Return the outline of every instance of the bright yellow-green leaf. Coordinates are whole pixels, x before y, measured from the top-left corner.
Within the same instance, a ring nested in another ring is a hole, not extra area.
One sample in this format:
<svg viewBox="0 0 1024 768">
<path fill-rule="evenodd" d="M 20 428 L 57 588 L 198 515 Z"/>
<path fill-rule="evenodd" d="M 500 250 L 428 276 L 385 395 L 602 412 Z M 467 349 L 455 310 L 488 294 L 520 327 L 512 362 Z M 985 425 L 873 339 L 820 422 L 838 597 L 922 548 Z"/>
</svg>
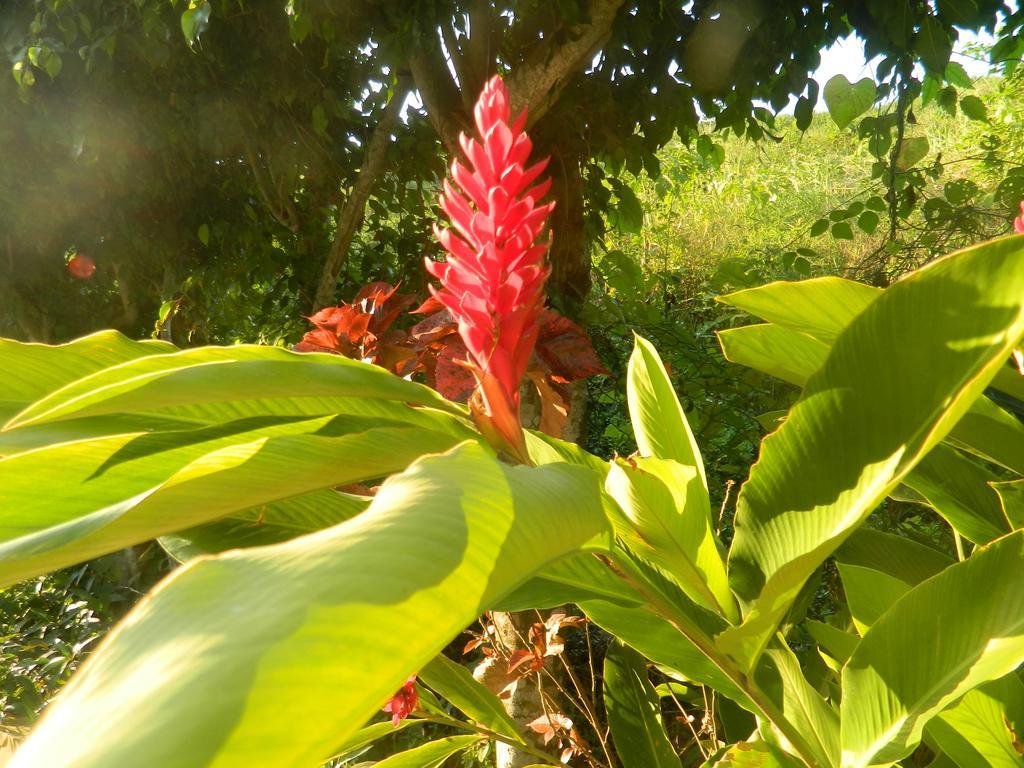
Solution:
<svg viewBox="0 0 1024 768">
<path fill-rule="evenodd" d="M 36 402 L 11 421 L 7 428 L 87 416 L 117 413 L 159 412 L 163 409 L 207 403 L 229 403 L 274 398 L 348 397 L 398 401 L 427 406 L 459 415 L 464 411 L 429 388 L 398 377 L 379 367 L 335 355 L 294 353 L 280 348 L 242 345 L 231 347 L 204 347 L 127 362 L 80 379 Z"/>
<path fill-rule="evenodd" d="M 502 703 L 493 692 L 475 680 L 471 672 L 461 665 L 440 654 L 418 672 L 420 679 L 473 720 L 491 731 L 523 743 L 525 742 L 516 721 L 507 713 Z"/>
<path fill-rule="evenodd" d="M 102 331 L 62 345 L 48 345 L 0 339 L 0 422 L 5 421 L 31 403 L 76 380 L 108 367 L 144 356 L 167 354 L 177 351 L 173 345 L 157 341 L 134 341 L 115 331 Z"/>
<path fill-rule="evenodd" d="M 720 635 L 715 642 L 743 665 L 752 666 L 808 578 L 820 564 L 951 428 L 980 394 L 1024 333 L 1024 247 L 1014 238 L 1004 238 L 943 258 L 890 287 L 839 334 L 824 365 L 809 379 L 801 397 L 782 426 L 762 442 L 761 455 L 739 497 L 735 534 L 729 565 L 733 589 L 746 605 L 744 624 Z"/>
<path fill-rule="evenodd" d="M 1008 674 L 1024 662 L 1024 531 L 1010 534 L 908 591 L 867 632 L 843 671 L 842 732 L 843 767 L 856 768 L 897 761 L 910 754 L 919 741 L 926 722 L 972 688 Z"/>
<path fill-rule="evenodd" d="M 739 619 L 729 586 L 719 543 L 711 526 L 707 511 L 709 502 L 706 489 L 696 469 L 670 460 L 642 457 L 630 462 L 619 460 L 612 462 L 605 483 L 606 489 L 629 521 L 619 533 L 639 555 L 665 568 L 694 602 L 729 619 Z"/>
<path fill-rule="evenodd" d="M 339 526 L 285 543 L 192 560 L 175 572 L 104 641 L 20 749 L 10 768 L 68 765 L 95 768 L 135 764 L 142 754 L 150 764 L 168 768 L 278 768 L 319 764 L 360 727 L 408 677 L 430 661 L 466 625 L 529 576 L 554 561 L 583 548 L 607 549 L 610 535 L 599 498 L 600 480 L 586 468 L 563 465 L 529 468 L 504 466 L 471 442 L 441 456 L 424 458 L 385 482 L 366 512 Z"/>
<path fill-rule="evenodd" d="M 636 336 L 627 371 L 627 402 L 638 448 L 640 455 L 672 460 L 684 465 L 696 468 L 705 487 L 707 483 L 705 472 L 699 449 L 660 357 L 652 344 L 641 337 Z"/>
<path fill-rule="evenodd" d="M 410 428 L 378 428 L 330 437 L 333 419 L 329 417 L 247 430 L 237 422 L 200 431 L 124 435 L 77 443 L 63 444 L 12 456 L 0 461 L 0 584 L 8 584 L 257 506 L 336 486 L 375 478 L 403 469 L 422 454 L 447 450 L 457 441 L 452 436 Z"/>
</svg>

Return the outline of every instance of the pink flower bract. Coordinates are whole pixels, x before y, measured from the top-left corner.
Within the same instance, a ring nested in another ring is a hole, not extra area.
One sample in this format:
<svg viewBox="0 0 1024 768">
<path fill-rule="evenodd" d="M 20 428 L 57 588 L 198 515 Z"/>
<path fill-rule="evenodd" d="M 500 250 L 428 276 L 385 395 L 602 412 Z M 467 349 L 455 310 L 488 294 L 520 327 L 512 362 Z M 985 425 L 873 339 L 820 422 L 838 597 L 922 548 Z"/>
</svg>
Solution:
<svg viewBox="0 0 1024 768">
<path fill-rule="evenodd" d="M 1015 218 L 1013 223 L 1014 227 L 1014 231 L 1018 234 L 1024 234 L 1024 201 L 1021 201 L 1020 205 L 1021 209 L 1021 215 Z"/>
<path fill-rule="evenodd" d="M 533 144 L 524 131 L 525 111 L 512 124 L 509 97 L 503 81 L 497 75 L 486 84 L 473 111 L 479 139 L 460 136 L 460 144 L 470 169 L 455 160 L 450 168 L 454 186 L 446 180 L 439 203 L 453 224 L 445 230 L 435 225 L 435 235 L 447 253 L 446 262 L 427 261 L 426 269 L 441 283 L 440 289 L 431 289 L 434 296 L 455 317 L 488 412 L 501 434 L 509 437 L 502 425 L 513 416 L 518 430 L 519 385 L 531 358 L 539 328 L 538 321 L 544 305 L 544 284 L 549 272 L 545 262 L 548 242 L 538 243 L 554 203 L 540 204 L 549 188 L 550 179 L 534 184 L 546 166 L 547 158 L 527 167 Z"/>
<path fill-rule="evenodd" d="M 396 726 L 405 719 L 417 708 L 419 701 L 418 693 L 415 686 L 417 677 L 413 674 L 406 682 L 383 707 L 382 711 L 392 714 L 392 724 Z"/>
</svg>

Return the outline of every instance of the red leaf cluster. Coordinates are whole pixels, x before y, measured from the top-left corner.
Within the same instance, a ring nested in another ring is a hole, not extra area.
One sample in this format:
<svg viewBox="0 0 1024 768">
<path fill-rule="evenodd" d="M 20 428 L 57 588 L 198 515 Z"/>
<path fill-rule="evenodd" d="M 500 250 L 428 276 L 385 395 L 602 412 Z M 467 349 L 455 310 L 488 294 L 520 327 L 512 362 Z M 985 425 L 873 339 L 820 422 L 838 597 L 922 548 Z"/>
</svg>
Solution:
<svg viewBox="0 0 1024 768">
<path fill-rule="evenodd" d="M 411 348 L 407 333 L 390 328 L 402 312 L 416 302 L 413 296 L 398 293 L 398 288 L 384 282 L 375 282 L 364 287 L 352 302 L 322 309 L 308 319 L 316 326 L 315 330 L 308 332 L 294 349 L 301 352 L 329 352 L 379 365 L 401 376 L 410 375 L 417 367 L 416 352 Z"/>
<path fill-rule="evenodd" d="M 594 375 L 607 373 L 585 331 L 577 324 L 551 309 L 546 309 L 540 314 L 536 344 L 526 370 L 527 375 L 538 390 L 542 404 L 542 413 L 547 407 L 568 409 L 570 394 L 567 384 Z M 426 354 L 422 362 L 427 383 L 449 399 L 465 403 L 476 385 L 476 379 L 463 363 L 467 358 L 467 351 L 459 333 L 458 324 L 447 309 L 434 312 L 409 330 L 409 334 Z M 431 311 L 435 306 L 429 301 L 416 312 Z"/>
<path fill-rule="evenodd" d="M 411 296 L 398 293 L 397 287 L 379 281 L 363 288 L 352 302 L 321 310 L 309 319 L 316 327 L 295 347 L 296 351 L 333 353 L 379 365 L 401 376 L 417 375 L 451 401 L 467 402 L 477 386 L 477 380 L 467 364 L 470 356 L 459 331 L 459 324 L 448 310 L 432 297 L 411 313 L 425 316 L 407 331 L 393 329 L 393 324 L 414 301 Z M 541 405 L 540 430 L 559 437 L 569 409 L 571 382 L 593 375 L 607 373 L 584 330 L 577 324 L 551 309 L 545 309 L 538 318 L 537 340 L 526 372 L 529 380 L 537 390 Z"/>
</svg>

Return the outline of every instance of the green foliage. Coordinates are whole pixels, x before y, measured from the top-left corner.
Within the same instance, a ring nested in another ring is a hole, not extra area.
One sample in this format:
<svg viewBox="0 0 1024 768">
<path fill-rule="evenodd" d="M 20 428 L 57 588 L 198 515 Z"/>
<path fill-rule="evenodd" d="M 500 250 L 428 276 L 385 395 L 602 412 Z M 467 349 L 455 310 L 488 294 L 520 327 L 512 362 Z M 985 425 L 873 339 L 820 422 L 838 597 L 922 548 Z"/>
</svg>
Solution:
<svg viewBox="0 0 1024 768">
<path fill-rule="evenodd" d="M 726 311 L 711 302 L 718 292 L 849 269 L 881 286 L 941 253 L 1003 232 L 1024 191 L 1019 13 L 1007 16 L 991 53 L 1001 75 L 974 84 L 951 54 L 956 28 L 992 28 L 1001 4 L 990 0 L 900 6 L 838 2 L 810 10 L 793 1 L 741 15 L 706 0 L 679 7 L 646 2 L 350 4 L 341 10 L 295 0 L 277 5 L 33 0 L 0 9 L 12 77 L 0 80 L 0 140 L 4 141 L 0 331 L 46 341 L 109 325 L 190 345 L 210 340 L 286 344 L 298 338 L 317 294 L 376 278 L 418 284 L 443 157 L 466 122 L 474 84 L 497 66 L 534 119 L 539 152 L 555 156 L 555 301 L 572 310 L 587 290 L 592 247 L 596 289 L 582 311 L 606 360 L 621 361 L 609 379 L 591 382 L 590 448 L 612 462 L 535 434 L 528 437 L 534 468 L 499 464 L 461 408 L 416 385 L 361 364 L 247 346 L 184 351 L 104 332 L 60 348 L 0 342 L 0 577 L 6 584 L 154 538 L 184 566 L 116 632 L 30 740 L 16 764 L 112 764 L 151 750 L 160 764 L 347 764 L 393 752 L 381 765 L 476 764 L 497 740 L 521 744 L 523 732 L 491 693 L 438 651 L 481 610 L 576 603 L 617 639 L 605 663 L 607 717 L 623 765 L 690 765 L 699 751 L 710 765 L 865 765 L 918 751 L 915 764 L 1017 765 L 1024 699 L 1014 670 L 1023 658 L 1012 608 L 1020 555 L 1024 426 L 1001 405 L 1022 399 L 1020 377 L 1001 364 L 1020 337 L 1020 246 L 1008 240 L 944 261 L 886 290 L 821 279 L 734 294 Z M 56 641 L 42 665 L 13 637 L 8 707 L 27 723 L 94 638 L 84 605 L 37 630 Z M 817 50 L 853 30 L 880 61 L 872 80 L 833 79 L 822 88 L 832 123 L 815 119 Z M 665 729 L 643 655 L 691 692 L 680 714 L 704 713 L 686 754 L 677 756 L 675 724 Z M 399 727 L 367 722 L 390 692 L 419 667 L 423 709 Z M 10 587 L 11 613 L 65 605 L 56 577 L 37 603 L 24 587 Z M 761 452 L 733 519 L 733 489 Z M 540 765 L 560 762 L 552 747 L 525 745 Z M 559 87 L 533 92 L 540 61 Z M 964 630 L 950 629 L 949 612 L 978 618 Z M 743 310 L 767 322 L 733 329 Z M 395 119 L 412 87 L 421 98 Z M 773 114 L 796 98 L 794 119 Z"/>
<path fill-rule="evenodd" d="M 865 39 L 869 57 L 883 56 L 876 73 L 878 104 L 887 105 L 898 88 L 966 115 L 995 135 L 1017 130 L 979 95 L 969 94 L 961 66 L 946 62 L 955 28 L 994 29 L 1003 5 L 995 0 L 964 3 L 954 11 L 921 3 L 898 14 L 887 6 L 840 0 L 810 12 L 796 0 L 773 4 L 772 11 L 720 16 L 713 0 L 683 6 L 594 0 L 516 3 L 353 4 L 341 10 L 299 1 L 239 8 L 233 0 L 183 2 L 91 0 L 30 0 L 0 9 L 0 25 L 13 76 L 0 79 L 0 138 L 7 150 L 0 186 L 4 249 L 2 325 L 5 334 L 48 341 L 72 338 L 86 330 L 114 325 L 134 336 L 156 330 L 182 345 L 216 341 L 293 342 L 316 296 L 377 279 L 417 282 L 420 257 L 432 249 L 429 222 L 444 164 L 437 147 L 452 147 L 485 74 L 499 69 L 507 75 L 516 100 L 530 107 L 540 152 L 553 154 L 565 173 L 554 173 L 559 206 L 555 247 L 557 300 L 577 309 L 589 285 L 585 246 L 603 233 L 606 213 L 615 231 L 638 234 L 646 214 L 629 184 L 608 180 L 624 170 L 660 181 L 675 175 L 657 152 L 678 135 L 710 169 L 728 162 L 725 142 L 705 134 L 710 127 L 754 140 L 776 136 L 787 123 L 774 115 L 795 98 L 798 130 L 811 128 L 820 85 L 812 79 L 822 49 L 853 32 Z M 844 126 L 870 106 L 871 84 L 834 81 L 823 88 L 833 115 Z M 1011 75 L 1021 19 L 1011 13 L 1001 25 L 992 54 Z M 872 134 L 879 163 L 895 128 L 884 107 L 860 123 L 862 139 Z M 66 261 L 78 253 L 96 262 L 96 275 L 80 281 L 66 271 Z M 987 216 L 960 210 L 957 225 L 992 234 Z M 920 193 L 917 174 L 902 195 L 901 211 L 920 208 L 907 195 Z M 423 96 L 397 120 L 395 115 L 413 87 Z M 913 62 L 924 62 L 928 74 L 918 82 Z M 922 243 L 934 255 L 951 244 Z M 592 65 L 584 68 L 578 46 L 589 52 Z"/>
<path fill-rule="evenodd" d="M 5 628 L 0 643 L 0 737 L 19 742 L 44 708 L 69 680 L 83 661 L 116 621 L 123 617 L 133 605 L 139 592 L 149 589 L 166 571 L 166 560 L 155 546 L 140 551 L 128 550 L 97 561 L 29 580 L 0 592 L 0 624 Z"/>
<path fill-rule="evenodd" d="M 882 292 L 830 279 L 743 292 L 728 301 L 758 311 L 777 329 L 820 345 L 822 359 L 801 381 L 806 391 L 771 438 L 742 492 L 728 567 L 712 521 L 696 440 L 656 351 L 640 338 L 629 363 L 626 393 L 641 453 L 607 463 L 550 439 L 530 438 L 533 466 L 509 466 L 496 459 L 457 409 L 434 410 L 439 404 L 407 381 L 384 382 L 369 365 L 243 347 L 232 356 L 215 348 L 145 356 L 89 374 L 30 405 L 4 428 L 14 434 L 41 419 L 74 418 L 76 401 L 104 420 L 132 413 L 202 414 L 210 426 L 98 438 L 45 447 L 0 459 L 8 511 L 32 510 L 39 497 L 17 477 L 42 471 L 20 466 L 55 451 L 61 468 L 44 482 L 54 513 L 23 512 L 37 531 L 12 536 L 3 556 L 7 570 L 28 574 L 46 566 L 46 554 L 28 541 L 63 541 L 76 530 L 95 543 L 78 557 L 212 518 L 243 515 L 255 505 L 321 494 L 353 477 L 389 477 L 355 518 L 319 520 L 322 530 L 294 539 L 234 550 L 186 562 L 114 633 L 25 743 L 13 765 L 120 763 L 143 748 L 165 765 L 313 763 L 368 746 L 388 729 L 365 724 L 408 675 L 423 668 L 425 682 L 471 719 L 457 720 L 425 689 L 420 718 L 455 730 L 385 759 L 384 765 L 436 765 L 448 756 L 493 740 L 519 741 L 520 731 L 463 668 L 437 655 L 467 623 L 506 599 L 537 606 L 549 584 L 625 644 L 608 652 L 604 695 L 614 744 L 624 765 L 675 765 L 679 760 L 663 725 L 642 654 L 688 685 L 705 685 L 760 718 L 756 734 L 713 757 L 722 764 L 858 766 L 903 758 L 924 738 L 933 753 L 964 754 L 965 733 L 983 754 L 1006 755 L 1010 728 L 982 733 L 979 725 L 1016 711 L 1013 683 L 1001 682 L 1024 661 L 1017 607 L 1024 554 L 1020 531 L 1010 532 L 954 562 L 924 546 L 861 528 L 873 508 L 931 457 L 939 441 L 959 426 L 1024 334 L 1024 265 L 1020 238 L 1006 238 L 943 259 Z M 325 400 L 321 369 L 337 371 L 338 402 L 392 402 L 451 427 L 428 442 L 423 427 L 367 425 L 366 416 L 294 414 L 295 402 Z M 782 640 L 802 624 L 814 571 L 835 551 L 853 623 L 808 623 L 806 637 L 821 638 L 822 649 Z M 99 499 L 103 487 L 144 510 L 148 498 L 168 500 L 156 523 L 124 527 L 132 508 Z M 297 368 L 287 393 L 268 384 L 260 361 L 287 364 Z M 149 403 L 133 394 L 151 373 L 164 377 Z M 219 359 L 220 384 L 190 377 Z M 253 425 L 254 412 L 286 420 L 274 426 Z M 380 438 L 387 429 L 412 433 L 389 444 Z M 542 748 L 527 746 L 539 760 L 558 761 Z M 988 513 L 963 500 L 958 514 Z M 280 443 L 281 450 L 262 463 L 258 453 Z M 75 357 L 78 346 L 48 352 Z"/>
<path fill-rule="evenodd" d="M 1016 531 L 904 594 L 867 632 L 843 670 L 842 733 L 844 764 L 854 767 L 898 760 L 910 753 L 920 739 L 922 729 L 927 720 L 976 686 L 1011 673 L 1021 664 L 1023 615 L 1019 599 L 1023 593 L 1019 582 L 1024 569 L 1024 532 Z M 955 643 L 943 639 L 944 611 L 952 611 L 958 618 Z"/>
</svg>

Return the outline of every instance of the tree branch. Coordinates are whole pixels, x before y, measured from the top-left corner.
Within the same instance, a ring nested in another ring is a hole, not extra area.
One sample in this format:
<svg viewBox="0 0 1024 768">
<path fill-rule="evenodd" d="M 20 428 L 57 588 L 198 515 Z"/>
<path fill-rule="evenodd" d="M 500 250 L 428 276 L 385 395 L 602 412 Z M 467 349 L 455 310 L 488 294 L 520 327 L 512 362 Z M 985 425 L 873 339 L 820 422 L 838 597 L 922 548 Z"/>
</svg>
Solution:
<svg viewBox="0 0 1024 768">
<path fill-rule="evenodd" d="M 436 38 L 431 37 L 434 44 L 419 46 L 409 59 L 409 66 L 414 81 L 430 120 L 448 152 L 453 155 L 458 151 L 458 134 L 467 127 L 466 113 L 463 109 L 461 96 L 448 70 Z"/>
<path fill-rule="evenodd" d="M 255 148 L 248 131 L 244 130 L 243 134 L 246 156 L 249 165 L 258 189 L 269 211 L 280 224 L 293 232 L 299 232 L 299 216 L 292 200 L 286 195 L 280 196 L 274 193 L 271 180 L 261 158 Z"/>
<path fill-rule="evenodd" d="M 463 107 L 467 112 L 471 112 L 472 108 L 471 96 L 472 88 L 469 83 L 465 66 L 465 58 L 460 47 L 454 28 L 450 22 L 441 24 L 441 36 L 451 64 L 455 71 Z"/>
<path fill-rule="evenodd" d="M 525 108 L 529 111 L 528 124 L 532 125 L 540 119 L 557 100 L 561 92 L 575 74 L 579 73 L 607 41 L 616 15 L 625 0 L 591 0 L 588 4 L 588 22 L 571 27 L 566 32 L 568 40 L 552 50 L 552 45 L 542 45 L 532 50 L 523 63 L 513 69 L 506 81 L 510 94 L 514 115 Z"/>
<path fill-rule="evenodd" d="M 336 233 L 322 271 L 314 301 L 316 309 L 329 305 L 334 298 L 338 277 L 347 258 L 352 239 L 362 223 L 367 200 L 375 182 L 384 168 L 390 136 L 398 119 L 402 107 L 412 87 L 410 79 L 402 74 L 398 79 L 392 96 L 371 136 L 366 144 L 362 166 L 350 193 L 338 213 Z"/>
<path fill-rule="evenodd" d="M 493 34 L 492 13 L 490 0 L 474 0 L 469 9 L 469 38 L 463 53 L 466 76 L 463 87 L 470 90 L 471 96 L 479 93 L 487 79 L 493 72 L 495 64 L 495 48 Z"/>
</svg>

